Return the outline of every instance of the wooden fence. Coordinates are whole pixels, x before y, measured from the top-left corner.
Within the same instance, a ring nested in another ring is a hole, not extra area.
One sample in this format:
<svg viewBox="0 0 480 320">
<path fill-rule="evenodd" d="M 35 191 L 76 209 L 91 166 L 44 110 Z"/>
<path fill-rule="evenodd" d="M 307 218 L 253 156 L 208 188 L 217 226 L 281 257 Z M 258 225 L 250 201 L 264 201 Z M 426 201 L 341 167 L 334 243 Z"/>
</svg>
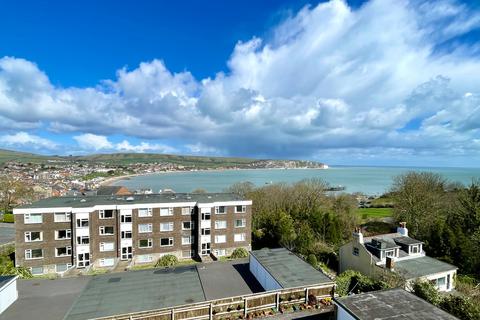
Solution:
<svg viewBox="0 0 480 320">
<path fill-rule="evenodd" d="M 213 300 L 185 305 L 125 314 L 96 318 L 94 320 L 188 320 L 199 319 L 197 320 L 243 319 L 252 318 L 269 312 L 276 311 L 296 305 L 318 303 L 323 299 L 333 298 L 334 284 L 283 289 Z"/>
</svg>

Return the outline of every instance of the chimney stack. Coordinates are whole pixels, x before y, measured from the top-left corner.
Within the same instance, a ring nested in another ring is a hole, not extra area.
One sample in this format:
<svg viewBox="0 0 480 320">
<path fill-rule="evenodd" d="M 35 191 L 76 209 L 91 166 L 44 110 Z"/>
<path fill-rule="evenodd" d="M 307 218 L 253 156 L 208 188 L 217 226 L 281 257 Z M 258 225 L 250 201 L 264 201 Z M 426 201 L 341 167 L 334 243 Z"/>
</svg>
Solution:
<svg viewBox="0 0 480 320">
<path fill-rule="evenodd" d="M 394 270 L 394 263 L 395 265 L 394 258 L 392 257 L 386 257 L 386 268 L 392 271 Z"/>
<path fill-rule="evenodd" d="M 408 229 L 406 227 L 406 222 L 400 222 L 400 226 L 398 227 L 397 228 L 397 232 L 404 236 L 408 237 Z"/>
<path fill-rule="evenodd" d="M 354 242 L 361 244 L 365 243 L 364 242 L 363 235 L 359 227 L 356 227 L 354 231 L 353 236 Z"/>
</svg>

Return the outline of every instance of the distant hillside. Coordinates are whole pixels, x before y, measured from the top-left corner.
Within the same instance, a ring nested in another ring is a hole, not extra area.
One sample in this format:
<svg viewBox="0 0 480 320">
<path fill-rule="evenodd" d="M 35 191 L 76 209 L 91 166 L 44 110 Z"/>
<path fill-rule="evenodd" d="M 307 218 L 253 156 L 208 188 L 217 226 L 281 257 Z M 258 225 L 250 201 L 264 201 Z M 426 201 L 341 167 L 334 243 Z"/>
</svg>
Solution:
<svg viewBox="0 0 480 320">
<path fill-rule="evenodd" d="M 96 154 L 84 156 L 47 156 L 21 152 L 0 149 L 0 164 L 10 161 L 15 161 L 25 163 L 31 162 L 34 163 L 61 162 L 69 162 L 73 161 L 82 162 L 97 162 L 108 163 L 114 165 L 127 165 L 135 163 L 167 163 L 186 167 L 205 168 L 233 167 L 246 168 L 263 168 L 286 167 L 290 168 L 303 167 L 321 167 L 322 163 L 311 161 L 289 160 L 267 160 L 248 158 L 226 157 L 192 156 L 159 154 L 139 153 L 126 153 Z"/>
</svg>

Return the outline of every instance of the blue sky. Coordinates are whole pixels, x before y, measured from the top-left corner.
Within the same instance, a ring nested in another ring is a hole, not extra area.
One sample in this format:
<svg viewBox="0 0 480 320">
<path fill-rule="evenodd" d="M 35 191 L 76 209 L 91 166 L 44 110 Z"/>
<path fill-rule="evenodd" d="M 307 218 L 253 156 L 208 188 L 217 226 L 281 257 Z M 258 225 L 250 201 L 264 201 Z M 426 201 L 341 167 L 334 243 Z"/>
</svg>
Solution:
<svg viewBox="0 0 480 320">
<path fill-rule="evenodd" d="M 149 1 L 18 1 L 2 4 L 0 21 L 0 147 L 49 154 L 81 154 L 97 152 L 151 152 L 208 155 L 311 159 L 337 164 L 478 166 L 480 158 L 480 9 L 477 2 L 384 0 L 358 1 L 192 1 L 171 2 Z"/>
</svg>

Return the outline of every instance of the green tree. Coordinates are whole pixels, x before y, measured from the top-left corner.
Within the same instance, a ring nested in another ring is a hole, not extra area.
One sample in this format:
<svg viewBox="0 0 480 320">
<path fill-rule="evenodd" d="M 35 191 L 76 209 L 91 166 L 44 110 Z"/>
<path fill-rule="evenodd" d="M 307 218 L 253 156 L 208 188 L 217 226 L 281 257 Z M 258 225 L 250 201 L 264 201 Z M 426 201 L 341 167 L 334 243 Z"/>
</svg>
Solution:
<svg viewBox="0 0 480 320">
<path fill-rule="evenodd" d="M 418 280 L 413 283 L 412 289 L 414 294 L 423 299 L 434 305 L 438 306 L 441 301 L 441 297 L 437 289 L 431 282 L 423 280 Z"/>
<path fill-rule="evenodd" d="M 11 177 L 6 175 L 0 177 L 0 202 L 4 213 L 10 212 L 13 206 L 20 203 L 25 202 L 31 201 L 33 197 L 33 189 L 22 181 Z"/>
<path fill-rule="evenodd" d="M 178 258 L 174 255 L 169 254 L 162 256 L 157 262 L 155 266 L 156 267 L 170 267 L 175 266 L 178 262 Z"/>
<path fill-rule="evenodd" d="M 230 258 L 235 259 L 244 258 L 248 257 L 249 253 L 248 252 L 245 248 L 236 248 L 232 253 L 230 257 Z"/>
<path fill-rule="evenodd" d="M 449 295 L 442 300 L 439 305 L 442 309 L 451 314 L 457 317 L 462 320 L 476 320 L 480 319 L 480 308 L 477 304 L 473 303 L 471 299 L 463 296 Z"/>
</svg>

